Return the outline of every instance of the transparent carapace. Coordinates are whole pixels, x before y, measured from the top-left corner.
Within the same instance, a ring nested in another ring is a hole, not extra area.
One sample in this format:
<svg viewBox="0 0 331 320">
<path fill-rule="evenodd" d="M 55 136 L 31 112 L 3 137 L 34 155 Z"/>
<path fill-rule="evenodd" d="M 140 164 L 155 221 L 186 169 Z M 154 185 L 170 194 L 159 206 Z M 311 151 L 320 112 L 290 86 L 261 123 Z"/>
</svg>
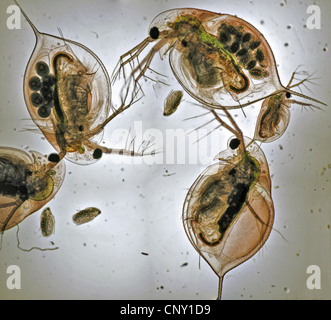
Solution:
<svg viewBox="0 0 331 320">
<path fill-rule="evenodd" d="M 185 231 L 192 245 L 205 260 L 219 277 L 219 286 L 218 299 L 221 298 L 222 283 L 224 275 L 230 270 L 253 256 L 263 245 L 267 239 L 272 229 L 274 217 L 274 208 L 271 196 L 271 181 L 267 161 L 263 152 L 258 145 L 247 138 L 243 138 L 242 133 L 226 110 L 225 111 L 235 129 L 227 124 L 213 111 L 216 118 L 225 127 L 236 135 L 228 141 L 228 148 L 215 156 L 216 163 L 211 165 L 201 173 L 188 191 L 184 204 L 182 217 Z"/>
<path fill-rule="evenodd" d="M 78 164 L 90 164 L 100 159 L 103 153 L 114 153 L 128 155 L 141 155 L 129 150 L 108 148 L 99 145 L 102 138 L 103 128 L 114 118 L 128 107 L 123 104 L 116 109 L 112 106 L 111 97 L 111 86 L 108 73 L 101 60 L 89 49 L 80 43 L 60 37 L 39 32 L 21 8 L 21 12 L 32 28 L 36 37 L 36 43 L 25 71 L 24 80 L 24 95 L 26 104 L 32 119 L 59 154 L 62 160 L 64 156 L 69 160 Z M 134 102 L 130 100 L 130 105 Z"/>
<path fill-rule="evenodd" d="M 243 19 L 227 14 L 222 14 L 199 9 L 185 8 L 168 10 L 158 15 L 152 22 L 149 29 L 149 36 L 139 44 L 123 55 L 118 64 L 118 68 L 114 73 L 114 79 L 122 73 L 125 74 L 124 69 L 127 63 L 133 68 L 126 84 L 133 86 L 136 90 L 140 89 L 139 80 L 149 68 L 155 54 L 159 51 L 162 58 L 168 53 L 171 68 L 178 81 L 191 96 L 199 102 L 212 109 L 232 109 L 246 106 L 263 99 L 273 93 L 287 92 L 319 102 L 314 99 L 292 91 L 291 87 L 285 88 L 280 82 L 273 53 L 266 39 L 257 29 Z M 143 58 L 140 57 L 143 50 L 152 42 L 156 43 Z M 138 64 L 134 66 L 136 60 Z"/>
<path fill-rule="evenodd" d="M 316 106 L 311 103 L 307 103 L 291 99 L 291 93 L 284 91 L 283 92 L 276 94 L 270 96 L 263 101 L 256 123 L 254 136 L 254 140 L 266 143 L 274 141 L 282 136 L 286 130 L 288 126 L 290 119 L 290 108 L 292 104 L 297 104 L 306 107 L 320 108 Z M 289 88 L 295 76 L 296 72 L 293 72 L 290 80 L 286 88 Z M 308 77 L 295 84 L 295 87 L 303 83 L 309 79 Z"/>
<path fill-rule="evenodd" d="M 41 208 L 53 198 L 61 186 L 65 175 L 65 165 L 63 161 L 59 161 L 59 156 L 56 154 L 52 154 L 47 157 L 35 151 L 31 151 L 30 154 L 22 150 L 8 147 L 0 147 L 0 231 L 1 237 L 5 230 L 7 230 L 17 225 L 27 217 Z"/>
</svg>

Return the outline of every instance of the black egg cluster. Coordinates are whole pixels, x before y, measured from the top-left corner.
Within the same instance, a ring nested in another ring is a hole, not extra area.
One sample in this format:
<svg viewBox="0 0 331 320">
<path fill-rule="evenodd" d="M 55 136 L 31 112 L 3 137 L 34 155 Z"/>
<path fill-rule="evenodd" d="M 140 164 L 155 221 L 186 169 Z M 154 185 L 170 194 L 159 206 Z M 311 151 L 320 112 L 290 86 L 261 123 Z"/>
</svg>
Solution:
<svg viewBox="0 0 331 320">
<path fill-rule="evenodd" d="M 49 74 L 49 68 L 47 64 L 43 61 L 39 61 L 36 65 L 36 71 L 39 76 L 34 76 L 30 78 L 29 83 L 29 88 L 33 91 L 30 97 L 32 105 L 38 108 L 38 114 L 41 118 L 45 118 L 49 117 L 51 113 L 51 109 L 54 104 L 54 87 L 56 80 L 55 76 Z"/>
<path fill-rule="evenodd" d="M 255 39 L 255 38 L 251 33 L 247 32 L 242 32 L 240 27 L 236 28 L 234 26 L 223 23 L 219 29 L 219 41 L 225 45 L 225 49 L 235 56 L 236 59 L 242 67 L 249 71 L 251 75 L 257 77 L 261 77 L 266 71 L 263 70 L 263 61 L 265 60 L 265 56 L 260 46 L 261 42 Z"/>
</svg>

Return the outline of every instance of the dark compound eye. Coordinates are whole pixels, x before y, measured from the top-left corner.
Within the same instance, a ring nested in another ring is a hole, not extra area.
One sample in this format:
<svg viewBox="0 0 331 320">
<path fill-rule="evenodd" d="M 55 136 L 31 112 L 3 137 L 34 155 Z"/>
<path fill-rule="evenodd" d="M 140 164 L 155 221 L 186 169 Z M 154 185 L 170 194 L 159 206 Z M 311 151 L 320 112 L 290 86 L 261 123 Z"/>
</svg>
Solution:
<svg viewBox="0 0 331 320">
<path fill-rule="evenodd" d="M 93 154 L 93 158 L 96 159 L 100 159 L 102 156 L 102 150 L 98 148 L 94 150 Z"/>
<path fill-rule="evenodd" d="M 152 27 L 150 30 L 150 37 L 153 39 L 158 39 L 160 33 L 158 28 L 156 27 Z"/>
<path fill-rule="evenodd" d="M 48 161 L 57 163 L 58 162 L 60 161 L 60 157 L 57 153 L 53 153 L 48 156 Z"/>
<path fill-rule="evenodd" d="M 36 70 L 37 74 L 43 77 L 44 76 L 48 75 L 49 71 L 49 67 L 48 66 L 45 62 L 41 61 L 38 61 L 40 62 L 37 62 L 36 66 Z"/>
<path fill-rule="evenodd" d="M 83 125 L 79 125 L 78 130 L 82 132 L 83 130 L 84 132 L 84 128 Z"/>
<path fill-rule="evenodd" d="M 29 85 L 30 89 L 34 91 L 38 91 L 41 87 L 41 82 L 39 77 L 35 76 L 33 77 L 29 80 Z"/>
<path fill-rule="evenodd" d="M 240 144 L 240 140 L 237 138 L 235 138 L 231 140 L 229 144 L 230 148 L 233 150 L 237 149 Z"/>
<path fill-rule="evenodd" d="M 187 43 L 188 44 L 186 40 L 182 40 L 182 45 L 183 47 L 187 47 Z"/>
<path fill-rule="evenodd" d="M 286 98 L 290 98 L 291 97 L 291 93 L 290 92 L 286 92 Z"/>
</svg>

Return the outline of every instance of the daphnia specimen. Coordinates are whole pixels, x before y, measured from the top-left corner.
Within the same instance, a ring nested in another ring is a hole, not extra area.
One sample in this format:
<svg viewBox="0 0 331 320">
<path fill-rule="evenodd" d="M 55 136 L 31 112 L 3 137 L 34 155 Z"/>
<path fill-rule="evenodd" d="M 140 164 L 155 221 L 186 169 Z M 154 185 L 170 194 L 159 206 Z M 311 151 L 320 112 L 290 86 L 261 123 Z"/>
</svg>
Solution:
<svg viewBox="0 0 331 320">
<path fill-rule="evenodd" d="M 216 112 L 212 111 L 217 120 L 225 127 L 236 135 L 228 141 L 228 149 L 214 156 L 218 162 L 210 166 L 198 177 L 189 190 L 184 203 L 182 218 L 185 231 L 192 245 L 196 250 L 207 262 L 219 278 L 219 284 L 218 299 L 221 299 L 223 277 L 228 271 L 252 257 L 265 243 L 272 229 L 274 218 L 274 208 L 271 196 L 271 181 L 267 161 L 263 152 L 256 143 L 247 138 L 244 139 L 242 133 L 228 112 L 224 111 L 234 127 L 228 125 L 218 116 Z"/>
<path fill-rule="evenodd" d="M 281 137 L 286 130 L 288 126 L 290 119 L 290 108 L 292 104 L 296 104 L 300 105 L 304 107 L 313 107 L 319 109 L 320 108 L 310 103 L 307 103 L 291 99 L 291 93 L 285 91 L 280 93 L 272 95 L 264 100 L 257 119 L 255 129 L 254 140 L 260 141 L 264 143 L 272 142 Z M 286 88 L 290 87 L 293 80 L 296 72 L 293 72 L 290 80 Z M 309 79 L 309 76 L 296 84 L 296 85 L 300 85 Z"/>
<path fill-rule="evenodd" d="M 0 147 L 0 233 L 2 238 L 3 232 L 17 225 L 27 217 L 41 208 L 53 198 L 61 186 L 65 175 L 65 165 L 63 161 L 59 162 L 60 157 L 56 154 L 52 154 L 46 157 L 35 151 L 31 151 L 29 154 L 19 149 L 7 147 Z"/>
<path fill-rule="evenodd" d="M 134 96 L 127 107 L 123 103 L 117 110 L 112 106 L 111 97 L 111 87 L 108 73 L 100 59 L 89 49 L 78 42 L 39 32 L 25 13 L 15 1 L 20 8 L 21 12 L 30 25 L 36 37 L 36 43 L 26 68 L 24 78 L 24 92 L 25 102 L 32 119 L 42 132 L 46 138 L 57 151 L 62 159 L 63 157 L 77 164 L 90 164 L 100 159 L 103 153 L 116 153 L 121 155 L 140 156 L 144 154 L 129 150 L 109 148 L 99 145 L 102 138 L 103 129 L 109 122 L 134 103 Z"/>
<path fill-rule="evenodd" d="M 128 64 L 132 69 L 126 85 L 133 87 L 133 92 L 140 89 L 139 79 L 145 75 L 154 57 L 155 53 L 160 52 L 162 59 L 169 51 L 169 62 L 176 79 L 189 94 L 200 103 L 211 109 L 230 109 L 243 107 L 264 99 L 271 95 L 286 92 L 320 103 L 322 102 L 291 90 L 292 86 L 285 88 L 280 81 L 273 52 L 263 35 L 254 27 L 246 21 L 235 16 L 191 8 L 168 10 L 158 15 L 152 22 L 149 29 L 147 38 L 123 55 L 114 71 L 113 80 L 122 74 L 126 74 L 124 68 Z M 155 44 L 143 58 L 139 57 L 142 52 L 149 44 L 155 42 Z M 134 66 L 135 60 L 138 61 L 138 65 Z"/>
</svg>

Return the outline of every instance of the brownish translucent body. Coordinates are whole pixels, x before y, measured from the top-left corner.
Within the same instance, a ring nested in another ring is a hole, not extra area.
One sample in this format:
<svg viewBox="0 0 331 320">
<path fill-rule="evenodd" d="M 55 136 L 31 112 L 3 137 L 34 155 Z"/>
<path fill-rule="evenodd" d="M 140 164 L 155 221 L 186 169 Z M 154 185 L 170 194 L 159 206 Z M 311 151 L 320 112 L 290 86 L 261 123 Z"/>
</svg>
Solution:
<svg viewBox="0 0 331 320">
<path fill-rule="evenodd" d="M 133 86 L 133 92 L 140 89 L 139 79 L 145 75 L 157 51 L 162 55 L 169 53 L 170 65 L 175 76 L 184 89 L 195 99 L 207 107 L 213 109 L 230 109 L 243 107 L 264 99 L 271 95 L 287 91 L 311 100 L 318 101 L 284 87 L 280 82 L 273 53 L 268 43 L 262 34 L 248 22 L 235 16 L 191 8 L 168 10 L 158 15 L 152 22 L 149 29 L 149 36 L 139 44 L 122 56 L 118 64 L 119 68 L 114 73 L 113 79 L 121 74 L 127 64 L 132 65 L 137 58 L 138 65 L 133 67 L 127 82 L 128 86 Z M 157 42 L 143 58 L 139 58 L 143 51 L 153 41 Z"/>
<path fill-rule="evenodd" d="M 227 149 L 215 157 L 219 162 L 208 167 L 196 180 L 191 187 L 186 197 L 183 209 L 183 222 L 186 233 L 192 245 L 211 267 L 220 279 L 218 298 L 221 298 L 222 283 L 225 273 L 252 257 L 263 245 L 267 239 L 272 229 L 274 218 L 274 208 L 271 196 L 271 181 L 267 161 L 261 149 L 253 142 L 249 142 L 249 147 L 245 147 L 248 143 L 249 139 L 239 139 L 240 133 L 236 139 L 241 142 L 238 148 L 231 148 L 231 140 Z"/>
<path fill-rule="evenodd" d="M 83 165 L 93 163 L 102 157 L 102 153 L 111 153 L 134 156 L 143 155 L 130 150 L 109 148 L 100 145 L 104 127 L 114 118 L 134 103 L 135 96 L 133 96 L 128 105 L 123 104 L 116 109 L 112 106 L 111 97 L 111 86 L 108 73 L 100 59 L 88 48 L 78 42 L 39 32 L 21 8 L 22 13 L 35 33 L 36 43 L 25 71 L 24 80 L 24 95 L 26 104 L 32 119 L 59 154 L 61 159 L 65 157 L 72 162 Z"/>
<path fill-rule="evenodd" d="M 21 150 L 7 147 L 0 147 L 0 165 L 1 169 L 0 176 L 0 229 L 1 235 L 4 231 L 13 227 L 21 222 L 27 217 L 41 208 L 53 198 L 61 186 L 65 175 L 65 166 L 64 162 L 56 163 L 49 162 L 46 157 L 35 151 L 31 152 L 31 155 Z"/>
<path fill-rule="evenodd" d="M 284 92 L 272 95 L 264 100 L 261 107 L 256 123 L 254 138 L 254 140 L 260 141 L 266 143 L 274 141 L 282 136 L 286 130 L 289 124 L 290 118 L 290 108 L 292 104 L 297 104 L 305 107 L 312 107 L 320 109 L 320 108 L 309 103 L 298 101 L 289 98 L 287 97 L 291 95 L 287 92 Z M 295 73 L 294 71 L 287 87 L 289 88 L 294 78 Z M 307 81 L 309 77 L 294 85 L 297 86 Z"/>
</svg>

